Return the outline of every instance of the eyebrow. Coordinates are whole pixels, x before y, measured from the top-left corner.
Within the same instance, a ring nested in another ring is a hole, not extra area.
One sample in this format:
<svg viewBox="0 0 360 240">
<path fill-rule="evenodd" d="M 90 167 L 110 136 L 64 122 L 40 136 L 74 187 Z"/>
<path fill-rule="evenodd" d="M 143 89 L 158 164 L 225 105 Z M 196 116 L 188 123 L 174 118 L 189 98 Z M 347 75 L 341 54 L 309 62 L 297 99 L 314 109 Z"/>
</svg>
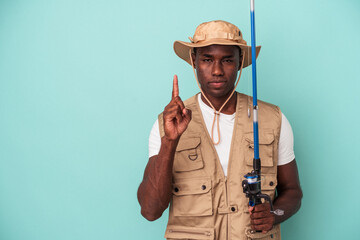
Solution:
<svg viewBox="0 0 360 240">
<path fill-rule="evenodd" d="M 202 57 L 211 58 L 214 56 L 209 54 L 204 53 L 206 54 L 202 54 Z M 222 57 L 223 59 L 226 58 L 232 58 L 235 56 L 233 55 L 227 55 Z"/>
<path fill-rule="evenodd" d="M 213 57 L 213 55 L 207 54 L 202 54 L 202 57 L 211 58 Z"/>
<path fill-rule="evenodd" d="M 224 56 L 223 59 L 226 58 L 234 58 L 234 55 L 226 55 L 228 56 Z"/>
</svg>

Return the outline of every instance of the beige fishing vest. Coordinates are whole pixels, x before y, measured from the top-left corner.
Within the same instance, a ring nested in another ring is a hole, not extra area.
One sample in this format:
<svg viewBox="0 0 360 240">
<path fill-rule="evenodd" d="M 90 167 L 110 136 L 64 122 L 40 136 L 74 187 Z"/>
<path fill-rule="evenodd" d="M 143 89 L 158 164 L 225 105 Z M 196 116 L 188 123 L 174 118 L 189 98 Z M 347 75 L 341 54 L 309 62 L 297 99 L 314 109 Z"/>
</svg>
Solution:
<svg viewBox="0 0 360 240">
<path fill-rule="evenodd" d="M 252 109 L 252 99 L 245 95 L 237 93 L 236 114 L 228 166 L 228 174 L 225 178 L 220 161 L 204 122 L 196 95 L 184 102 L 185 106 L 192 111 L 192 119 L 187 129 L 181 137 L 176 150 L 173 168 L 173 195 L 170 204 L 168 225 L 164 237 L 168 239 L 196 239 L 219 240 L 280 239 L 280 226 L 276 225 L 271 231 L 266 234 L 253 232 L 250 227 L 250 219 L 248 209 L 248 200 L 243 192 L 242 183 L 245 174 L 253 170 L 253 129 L 252 116 L 248 118 L 248 108 Z M 278 107 L 259 100 L 258 104 L 259 128 L 259 147 L 262 169 L 262 192 L 269 195 L 274 199 L 277 182 L 277 171 L 278 149 L 281 121 L 281 113 Z M 164 137 L 163 119 L 160 113 L 159 118 L 160 135 Z"/>
</svg>

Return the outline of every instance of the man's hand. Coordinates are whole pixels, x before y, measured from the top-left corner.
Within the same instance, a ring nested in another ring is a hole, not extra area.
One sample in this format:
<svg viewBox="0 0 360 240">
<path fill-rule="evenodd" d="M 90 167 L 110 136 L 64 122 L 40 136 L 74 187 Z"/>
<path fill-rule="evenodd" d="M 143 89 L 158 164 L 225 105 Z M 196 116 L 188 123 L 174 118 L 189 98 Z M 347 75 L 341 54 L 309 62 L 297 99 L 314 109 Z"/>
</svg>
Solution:
<svg viewBox="0 0 360 240">
<path fill-rule="evenodd" d="M 178 140 L 182 134 L 186 129 L 188 125 L 191 120 L 191 110 L 185 108 L 184 104 L 179 96 L 179 92 L 178 81 L 177 75 L 174 75 L 173 84 L 172 98 L 170 103 L 165 107 L 163 114 L 164 125 L 165 137 L 170 140 Z"/>
<path fill-rule="evenodd" d="M 275 222 L 275 215 L 270 212 L 270 204 L 267 202 L 263 204 L 256 205 L 253 207 L 249 207 L 249 211 L 251 220 L 251 225 L 252 229 L 257 231 L 261 231 L 264 233 L 266 233 L 271 230 Z"/>
</svg>

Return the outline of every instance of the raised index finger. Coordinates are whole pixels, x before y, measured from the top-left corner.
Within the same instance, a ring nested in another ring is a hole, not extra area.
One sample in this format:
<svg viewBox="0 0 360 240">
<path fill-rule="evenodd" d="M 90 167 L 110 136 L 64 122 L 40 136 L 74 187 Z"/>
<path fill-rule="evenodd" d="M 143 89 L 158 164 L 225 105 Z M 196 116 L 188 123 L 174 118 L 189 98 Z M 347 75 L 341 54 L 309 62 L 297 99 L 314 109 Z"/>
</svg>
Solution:
<svg viewBox="0 0 360 240">
<path fill-rule="evenodd" d="M 174 75 L 173 81 L 173 85 L 172 98 L 173 99 L 178 96 L 179 96 L 179 92 L 178 81 L 177 75 Z"/>
</svg>

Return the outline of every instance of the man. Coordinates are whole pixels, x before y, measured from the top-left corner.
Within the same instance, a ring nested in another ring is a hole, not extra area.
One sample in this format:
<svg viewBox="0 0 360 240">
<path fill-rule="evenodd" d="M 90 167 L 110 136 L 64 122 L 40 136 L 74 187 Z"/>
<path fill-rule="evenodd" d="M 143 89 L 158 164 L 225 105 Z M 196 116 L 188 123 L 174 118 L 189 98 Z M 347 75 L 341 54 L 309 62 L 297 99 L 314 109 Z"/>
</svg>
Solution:
<svg viewBox="0 0 360 240">
<path fill-rule="evenodd" d="M 302 195 L 293 150 L 293 139 L 291 127 L 278 107 L 259 100 L 259 132 L 260 156 L 262 163 L 262 192 L 269 195 L 273 200 L 274 208 L 283 210 L 285 215 L 277 216 L 270 212 L 270 206 L 267 202 L 249 208 L 248 200 L 243 192 L 242 185 L 243 176 L 252 170 L 253 148 L 252 118 L 251 114 L 252 100 L 249 96 L 235 92 L 237 75 L 239 70 L 239 80 L 242 68 L 251 64 L 251 53 L 250 48 L 243 39 L 240 30 L 232 24 L 224 21 L 213 21 L 199 25 L 190 43 L 178 41 L 174 42 L 174 49 L 177 55 L 193 66 L 201 93 L 183 102 L 179 96 L 178 79 L 174 75 L 172 98 L 154 125 L 149 140 L 150 158 L 146 167 L 143 180 L 138 189 L 138 198 L 143 216 L 150 221 L 158 219 L 170 203 L 169 219 L 165 237 L 171 239 L 280 239 L 280 229 L 279 224 L 294 214 L 300 207 Z M 256 48 L 259 54 L 260 47 Z"/>
</svg>

